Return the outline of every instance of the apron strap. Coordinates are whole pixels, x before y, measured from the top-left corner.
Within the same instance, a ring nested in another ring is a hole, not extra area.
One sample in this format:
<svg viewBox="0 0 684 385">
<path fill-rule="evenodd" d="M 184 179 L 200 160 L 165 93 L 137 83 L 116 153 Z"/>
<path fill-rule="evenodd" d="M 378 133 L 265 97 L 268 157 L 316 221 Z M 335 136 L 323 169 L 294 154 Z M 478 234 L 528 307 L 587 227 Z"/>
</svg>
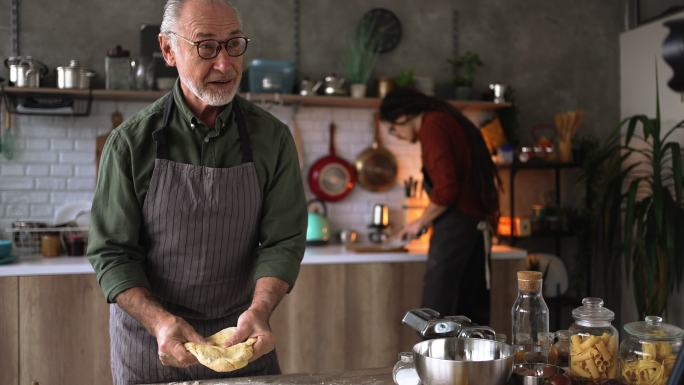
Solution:
<svg viewBox="0 0 684 385">
<path fill-rule="evenodd" d="M 173 94 L 169 93 L 165 104 L 163 118 L 161 127 L 153 132 L 153 138 L 156 143 L 156 158 L 169 160 L 168 137 L 168 129 L 175 106 Z M 233 107 L 235 112 L 238 129 L 241 153 L 242 155 L 242 163 L 249 163 L 253 162 L 253 155 L 250 137 L 249 137 L 243 113 L 239 103 L 234 99 Z"/>
<path fill-rule="evenodd" d="M 169 160 L 168 141 L 168 128 L 175 105 L 173 94 L 169 93 L 165 104 L 162 125 L 163 126 L 153 132 L 153 138 L 156 143 L 156 157 L 159 159 L 164 159 Z"/>
<path fill-rule="evenodd" d="M 243 113 L 238 101 L 234 99 L 234 106 L 239 135 L 240 141 L 240 146 L 242 154 L 242 163 L 249 163 L 253 162 L 253 155 L 250 137 L 249 137 Z"/>
<path fill-rule="evenodd" d="M 491 287 L 491 279 L 490 266 L 492 246 L 492 239 L 493 229 L 490 223 L 485 220 L 481 220 L 477 225 L 478 230 L 482 231 L 484 240 L 485 267 L 485 273 L 486 287 L 489 291 Z"/>
</svg>

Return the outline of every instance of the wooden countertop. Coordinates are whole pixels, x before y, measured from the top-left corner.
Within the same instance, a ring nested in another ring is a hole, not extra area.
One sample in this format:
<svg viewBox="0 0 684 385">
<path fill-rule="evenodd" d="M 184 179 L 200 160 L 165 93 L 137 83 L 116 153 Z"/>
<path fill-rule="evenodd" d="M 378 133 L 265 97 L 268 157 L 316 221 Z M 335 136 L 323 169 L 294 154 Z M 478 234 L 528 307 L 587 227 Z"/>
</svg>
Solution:
<svg viewBox="0 0 684 385">
<path fill-rule="evenodd" d="M 333 245 L 329 246 L 307 247 L 302 264 L 307 265 L 358 264 L 371 263 L 389 263 L 422 262 L 427 261 L 427 250 L 413 250 L 409 252 L 395 252 L 359 253 L 347 250 L 342 245 Z M 93 274 L 93 268 L 85 257 L 70 257 L 66 256 L 51 258 L 46 258 L 39 256 L 25 256 L 19 258 L 18 262 L 0 266 L 0 277 L 16 276 L 87 274 Z M 526 250 L 503 245 L 493 245 L 492 260 L 522 259 L 527 256 Z"/>
<path fill-rule="evenodd" d="M 263 376 L 249 377 L 215 380 L 207 380 L 165 383 L 153 384 L 156 385 L 264 385 L 268 384 L 291 385 L 369 385 L 394 385 L 392 377 L 392 368 L 378 368 L 374 369 L 366 369 L 342 373 L 322 374 L 293 374 L 270 376 Z"/>
</svg>

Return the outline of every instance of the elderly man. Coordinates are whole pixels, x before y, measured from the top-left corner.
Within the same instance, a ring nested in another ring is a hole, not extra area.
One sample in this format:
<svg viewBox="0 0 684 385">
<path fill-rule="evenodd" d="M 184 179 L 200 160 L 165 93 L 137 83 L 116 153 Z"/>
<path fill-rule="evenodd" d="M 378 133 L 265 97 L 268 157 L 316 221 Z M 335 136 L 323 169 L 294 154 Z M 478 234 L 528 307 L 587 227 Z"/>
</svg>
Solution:
<svg viewBox="0 0 684 385">
<path fill-rule="evenodd" d="M 243 57 L 249 41 L 243 31 L 237 10 L 224 0 L 169 0 L 165 6 L 159 41 L 165 61 L 178 69 L 179 79 L 173 91 L 132 117 L 112 132 L 103 153 L 93 205 L 88 255 L 110 306 L 111 360 L 114 384 L 148 383 L 226 377 L 202 366 L 183 348 L 183 342 L 205 342 L 202 336 L 208 336 L 224 328 L 237 325 L 237 331 L 227 346 L 255 337 L 254 356 L 248 366 L 230 375 L 277 374 L 279 369 L 268 319 L 283 296 L 291 289 L 298 274 L 305 243 L 306 213 L 304 194 L 294 143 L 285 124 L 236 95 L 243 70 Z"/>
</svg>

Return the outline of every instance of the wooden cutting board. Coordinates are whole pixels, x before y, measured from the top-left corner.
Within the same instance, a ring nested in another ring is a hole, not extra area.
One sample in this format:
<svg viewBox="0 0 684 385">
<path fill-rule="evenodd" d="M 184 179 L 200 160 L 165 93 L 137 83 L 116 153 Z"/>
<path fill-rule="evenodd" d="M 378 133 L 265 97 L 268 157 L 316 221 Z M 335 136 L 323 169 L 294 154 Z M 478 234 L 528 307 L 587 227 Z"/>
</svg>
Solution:
<svg viewBox="0 0 684 385">
<path fill-rule="evenodd" d="M 111 115 L 111 121 L 112 125 L 110 131 L 105 134 L 96 137 L 96 181 L 99 170 L 99 166 L 101 155 L 105 145 L 107 139 L 112 130 L 121 124 L 123 120 L 122 114 L 118 111 L 114 111 Z"/>
</svg>

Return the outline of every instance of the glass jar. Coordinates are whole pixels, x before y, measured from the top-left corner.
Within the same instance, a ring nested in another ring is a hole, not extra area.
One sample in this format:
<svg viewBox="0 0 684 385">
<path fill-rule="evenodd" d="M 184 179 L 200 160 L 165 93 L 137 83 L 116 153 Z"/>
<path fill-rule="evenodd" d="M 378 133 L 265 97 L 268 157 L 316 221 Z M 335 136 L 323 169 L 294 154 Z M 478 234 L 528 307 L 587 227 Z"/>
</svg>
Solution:
<svg viewBox="0 0 684 385">
<path fill-rule="evenodd" d="M 413 352 L 400 352 L 398 362 L 394 365 L 393 372 L 393 380 L 396 385 L 416 385 L 420 384 L 420 380 L 416 371 L 414 361 Z"/>
<path fill-rule="evenodd" d="M 553 332 L 554 342 L 550 349 L 549 354 L 549 363 L 564 368 L 569 367 L 570 347 L 570 334 L 568 330 L 559 330 L 554 333 Z"/>
<path fill-rule="evenodd" d="M 113 49 L 108 50 L 105 60 L 105 75 L 106 73 L 105 84 L 107 90 L 130 90 L 132 67 L 132 61 L 130 57 L 130 52 L 118 45 Z"/>
<path fill-rule="evenodd" d="M 542 295 L 542 273 L 535 271 L 517 271 L 519 293 L 512 307 L 512 343 L 516 349 L 515 362 L 546 363 L 548 359 L 549 311 Z"/>
<path fill-rule="evenodd" d="M 571 312 L 575 322 L 569 327 L 570 339 L 570 374 L 575 377 L 593 379 L 616 379 L 618 374 L 617 363 L 618 332 L 611 324 L 614 318 L 614 312 L 603 307 L 603 299 L 592 297 L 582 299 L 582 305 Z"/>
<path fill-rule="evenodd" d="M 664 323 L 661 317 L 653 316 L 647 316 L 644 321 L 628 323 L 624 326 L 625 336 L 620 346 L 620 357 L 621 381 L 630 385 L 665 385 L 668 381 L 678 354 L 682 346 L 684 338 L 684 330 L 676 326 Z"/>
</svg>

